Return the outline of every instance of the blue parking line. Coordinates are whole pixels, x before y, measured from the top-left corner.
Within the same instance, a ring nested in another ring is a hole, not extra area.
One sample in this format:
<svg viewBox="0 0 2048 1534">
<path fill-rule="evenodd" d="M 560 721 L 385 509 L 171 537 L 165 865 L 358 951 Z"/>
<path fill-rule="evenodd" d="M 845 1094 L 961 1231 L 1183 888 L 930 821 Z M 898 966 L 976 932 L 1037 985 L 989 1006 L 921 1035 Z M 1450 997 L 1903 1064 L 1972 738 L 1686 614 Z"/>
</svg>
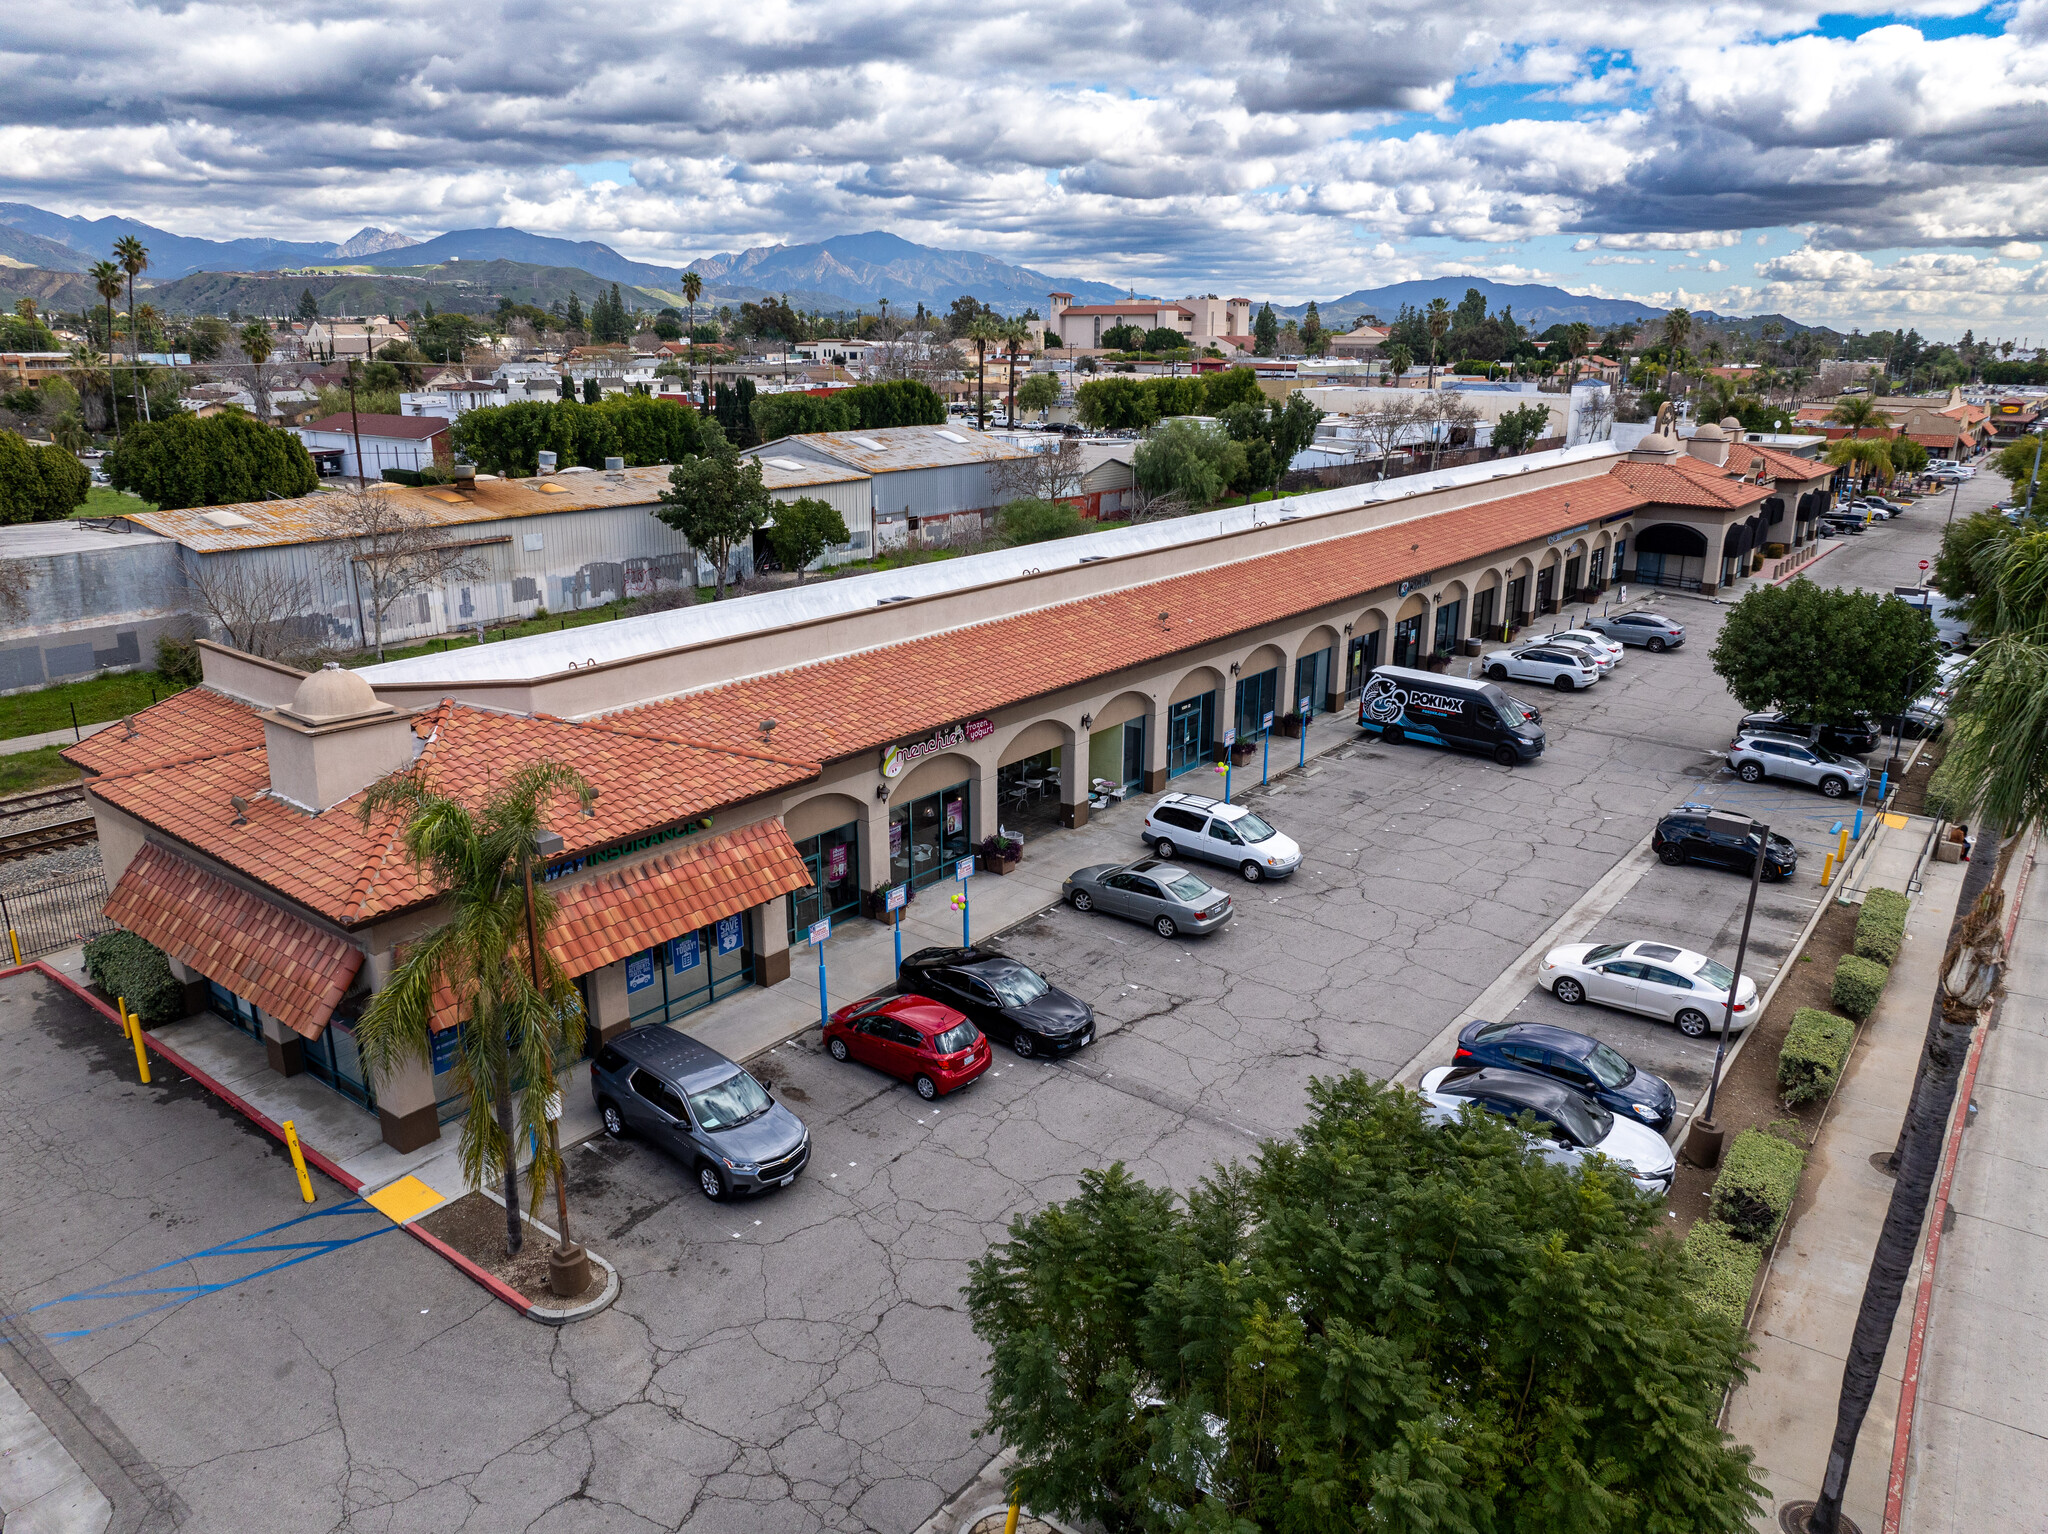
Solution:
<svg viewBox="0 0 2048 1534">
<path fill-rule="evenodd" d="M 399 1229 L 359 1197 L 238 1238 L 170 1260 L 82 1291 L 38 1303 L 21 1312 L 0 1318 L 5 1324 L 59 1306 L 163 1297 L 159 1302 L 103 1323 L 42 1334 L 47 1342 L 74 1340 L 179 1306 L 201 1296 L 232 1288 Z M 149 1285 L 141 1283 L 154 1275 L 197 1262 L 272 1255 L 282 1253 L 297 1254 L 219 1281 Z M 312 1221 L 366 1215 L 377 1220 L 376 1228 L 356 1234 L 302 1240 L 264 1241 Z"/>
</svg>

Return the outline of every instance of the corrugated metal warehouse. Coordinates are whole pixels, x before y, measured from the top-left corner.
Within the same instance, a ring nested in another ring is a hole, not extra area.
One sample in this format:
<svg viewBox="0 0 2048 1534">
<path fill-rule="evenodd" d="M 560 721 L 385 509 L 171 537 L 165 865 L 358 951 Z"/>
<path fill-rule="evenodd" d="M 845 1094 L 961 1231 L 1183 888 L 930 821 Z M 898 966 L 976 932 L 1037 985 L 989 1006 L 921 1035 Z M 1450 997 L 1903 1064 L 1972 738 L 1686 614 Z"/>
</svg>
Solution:
<svg viewBox="0 0 2048 1534">
<path fill-rule="evenodd" d="M 847 469 L 867 476 L 878 549 L 899 546 L 931 525 L 967 513 L 979 518 L 995 510 L 1002 498 L 994 482 L 994 467 L 1003 462 L 1030 456 L 1031 450 L 963 425 L 883 428 L 867 431 L 808 434 L 786 437 L 747 451 L 748 456 Z"/>
</svg>

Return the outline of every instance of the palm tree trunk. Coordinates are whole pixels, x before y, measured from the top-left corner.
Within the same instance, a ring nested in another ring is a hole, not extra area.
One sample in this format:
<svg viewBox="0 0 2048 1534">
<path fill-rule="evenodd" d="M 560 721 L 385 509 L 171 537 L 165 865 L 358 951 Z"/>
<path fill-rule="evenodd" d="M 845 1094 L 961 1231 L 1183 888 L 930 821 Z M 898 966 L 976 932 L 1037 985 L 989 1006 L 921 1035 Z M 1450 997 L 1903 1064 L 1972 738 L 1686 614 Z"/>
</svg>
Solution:
<svg viewBox="0 0 2048 1534">
<path fill-rule="evenodd" d="M 517 1256 L 523 1244 L 523 1227 L 520 1214 L 516 1144 L 513 1133 L 513 1109 L 509 1082 L 501 1079 L 496 1099 L 496 1114 L 503 1144 L 503 1186 L 507 1224 L 506 1253 L 508 1258 Z"/>
</svg>

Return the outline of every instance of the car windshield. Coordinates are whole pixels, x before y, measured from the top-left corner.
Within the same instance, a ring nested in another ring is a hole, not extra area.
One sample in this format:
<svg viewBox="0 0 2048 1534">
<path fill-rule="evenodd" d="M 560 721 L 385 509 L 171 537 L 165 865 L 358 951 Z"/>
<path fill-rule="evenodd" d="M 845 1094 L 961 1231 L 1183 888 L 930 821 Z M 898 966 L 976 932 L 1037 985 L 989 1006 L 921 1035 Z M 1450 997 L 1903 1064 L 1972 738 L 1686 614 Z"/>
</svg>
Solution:
<svg viewBox="0 0 2048 1534">
<path fill-rule="evenodd" d="M 943 1055 L 963 1051 L 971 1047 L 980 1034 L 971 1022 L 964 1021 L 937 1036 L 933 1041 L 934 1051 Z"/>
<path fill-rule="evenodd" d="M 740 1071 L 701 1091 L 689 1094 L 688 1100 L 693 1114 L 700 1127 L 709 1132 L 725 1130 L 748 1122 L 767 1112 L 773 1103 L 757 1081 L 744 1071 Z"/>
<path fill-rule="evenodd" d="M 1633 1065 L 1611 1047 L 1603 1043 L 1596 1042 L 1584 1062 L 1603 1086 L 1614 1089 L 1625 1084 L 1637 1074 Z"/>
<path fill-rule="evenodd" d="M 1809 748 L 1818 759 L 1833 764 L 1845 764 L 1845 760 L 1842 756 L 1815 745 Z"/>
<path fill-rule="evenodd" d="M 1591 949 L 1584 957 L 1583 962 L 1587 964 L 1597 963 L 1612 957 L 1621 952 L 1626 945 L 1622 944 L 1602 944 Z"/>
<path fill-rule="evenodd" d="M 1510 696 L 1503 695 L 1505 700 L 1502 709 L 1509 723 L 1513 725 L 1523 725 L 1531 721 L 1536 716 L 1533 710 Z"/>
<path fill-rule="evenodd" d="M 1718 990 L 1727 991 L 1734 978 L 1731 970 L 1718 962 L 1708 959 L 1703 961 L 1696 973 L 1698 977 Z"/>
<path fill-rule="evenodd" d="M 1006 1008 L 1025 1006 L 1048 993 L 1050 986 L 1033 971 L 1020 965 L 978 967 L 973 973 L 993 988 L 1001 1005 Z"/>
<path fill-rule="evenodd" d="M 1270 838 L 1277 834 L 1274 829 L 1255 814 L 1248 813 L 1229 823 L 1246 843 L 1256 843 Z"/>
<path fill-rule="evenodd" d="M 1210 887 L 1194 876 L 1184 874 L 1167 882 L 1167 889 L 1182 902 L 1193 903 L 1211 893 Z"/>
</svg>

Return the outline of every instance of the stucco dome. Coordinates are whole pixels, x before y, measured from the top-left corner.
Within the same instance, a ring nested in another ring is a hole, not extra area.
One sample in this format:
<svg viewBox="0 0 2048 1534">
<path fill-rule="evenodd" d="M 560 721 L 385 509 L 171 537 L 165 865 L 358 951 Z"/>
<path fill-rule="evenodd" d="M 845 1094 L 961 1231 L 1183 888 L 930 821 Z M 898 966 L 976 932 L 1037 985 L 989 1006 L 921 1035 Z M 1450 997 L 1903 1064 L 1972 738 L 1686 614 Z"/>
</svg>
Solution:
<svg viewBox="0 0 2048 1534">
<path fill-rule="evenodd" d="M 1722 426 L 1711 422 L 1703 422 L 1696 429 L 1693 435 L 1694 441 L 1727 441 L 1727 435 Z"/>
<path fill-rule="evenodd" d="M 388 706 L 381 703 L 368 682 L 357 672 L 345 669 L 334 662 L 328 662 L 322 669 L 307 676 L 299 685 L 288 708 L 290 714 L 310 724 L 321 724 L 387 710 Z"/>
<path fill-rule="evenodd" d="M 1745 434 L 1745 430 L 1738 418 L 1731 415 L 1723 418 L 1719 424 L 1732 440 Z"/>
<path fill-rule="evenodd" d="M 1637 461 L 1676 457 L 1682 450 L 1682 444 L 1673 436 L 1654 431 L 1642 437 L 1630 454 L 1631 458 Z"/>
</svg>

